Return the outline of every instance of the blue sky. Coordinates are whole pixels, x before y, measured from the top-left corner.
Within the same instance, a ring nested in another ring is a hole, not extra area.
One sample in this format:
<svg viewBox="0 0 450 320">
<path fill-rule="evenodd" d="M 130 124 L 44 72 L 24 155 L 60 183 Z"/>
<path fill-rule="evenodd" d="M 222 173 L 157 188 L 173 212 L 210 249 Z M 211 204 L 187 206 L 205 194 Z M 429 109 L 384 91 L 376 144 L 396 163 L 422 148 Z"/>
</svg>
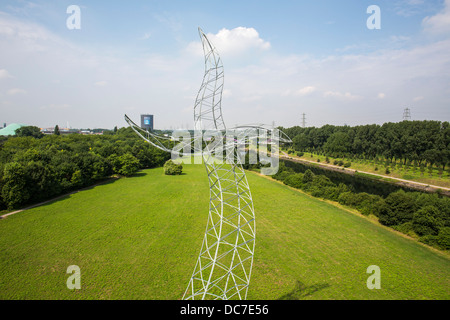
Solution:
<svg viewBox="0 0 450 320">
<path fill-rule="evenodd" d="M 404 108 L 410 108 L 412 119 L 450 121 L 450 0 L 332 1 L 114 1 L 7 1 L 0 2 L 0 123 L 20 122 L 41 127 L 64 126 L 90 128 L 124 126 L 123 113 L 137 120 L 141 113 L 154 113 L 156 128 L 193 128 L 193 104 L 203 75 L 203 61 L 197 27 L 201 27 L 220 52 L 225 68 L 225 87 L 223 101 L 223 113 L 227 124 L 260 123 L 281 125 L 287 127 L 301 124 L 301 115 L 305 112 L 308 126 L 380 123 L 401 121 Z M 78 5 L 81 11 L 81 30 L 69 30 L 66 25 L 68 5 Z M 379 5 L 381 12 L 381 30 L 369 30 L 365 24 L 370 15 L 366 11 L 370 5 Z"/>
</svg>

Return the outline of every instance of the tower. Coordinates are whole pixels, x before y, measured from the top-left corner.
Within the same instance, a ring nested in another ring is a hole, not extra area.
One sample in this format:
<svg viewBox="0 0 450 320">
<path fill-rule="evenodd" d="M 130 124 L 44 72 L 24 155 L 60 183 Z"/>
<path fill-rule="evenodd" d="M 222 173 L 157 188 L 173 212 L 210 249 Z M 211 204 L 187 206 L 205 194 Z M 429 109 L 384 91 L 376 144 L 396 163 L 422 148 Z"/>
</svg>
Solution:
<svg viewBox="0 0 450 320">
<path fill-rule="evenodd" d="M 154 128 L 153 115 L 147 114 L 142 114 L 141 117 L 141 128 L 145 130 L 152 131 L 153 131 Z"/>
<path fill-rule="evenodd" d="M 403 116 L 403 120 L 411 120 L 411 115 L 410 110 L 411 109 L 408 108 L 404 109 Z"/>
<path fill-rule="evenodd" d="M 304 112 L 302 115 L 302 127 L 305 128 L 306 126 L 306 116 Z"/>
</svg>

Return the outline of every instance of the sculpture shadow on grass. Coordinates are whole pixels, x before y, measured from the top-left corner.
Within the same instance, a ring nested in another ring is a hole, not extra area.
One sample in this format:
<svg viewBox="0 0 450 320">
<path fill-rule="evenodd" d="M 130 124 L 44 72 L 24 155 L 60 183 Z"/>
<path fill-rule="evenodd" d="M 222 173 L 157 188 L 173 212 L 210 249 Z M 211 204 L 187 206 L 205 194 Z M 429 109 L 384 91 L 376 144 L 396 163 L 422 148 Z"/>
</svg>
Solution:
<svg viewBox="0 0 450 320">
<path fill-rule="evenodd" d="M 300 300 L 312 295 L 318 291 L 330 287 L 329 283 L 316 284 L 308 286 L 303 283 L 302 282 L 297 280 L 293 289 L 293 290 L 277 299 L 280 300 Z"/>
</svg>

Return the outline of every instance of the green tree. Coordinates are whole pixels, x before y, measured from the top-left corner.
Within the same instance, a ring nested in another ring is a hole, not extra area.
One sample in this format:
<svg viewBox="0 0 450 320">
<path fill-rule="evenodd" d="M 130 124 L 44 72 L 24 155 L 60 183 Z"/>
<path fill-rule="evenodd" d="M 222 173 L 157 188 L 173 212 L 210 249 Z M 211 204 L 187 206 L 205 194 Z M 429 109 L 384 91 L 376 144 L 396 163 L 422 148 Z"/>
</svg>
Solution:
<svg viewBox="0 0 450 320">
<path fill-rule="evenodd" d="M 164 165 L 164 173 L 167 175 L 181 175 L 182 173 L 182 164 L 177 164 L 171 160 L 168 160 Z"/>
<path fill-rule="evenodd" d="M 38 127 L 34 126 L 24 126 L 17 129 L 16 128 L 15 134 L 19 137 L 29 137 L 40 138 L 44 137 L 44 135 Z"/>
<path fill-rule="evenodd" d="M 342 155 L 348 153 L 351 149 L 351 142 L 350 138 L 348 134 L 344 132 L 335 132 L 328 138 L 326 142 L 323 146 L 323 148 L 327 153 L 334 154 L 338 154 Z"/>
<path fill-rule="evenodd" d="M 304 151 L 309 148 L 310 144 L 309 138 L 303 133 L 298 135 L 293 138 L 293 143 L 294 149 L 300 151 Z"/>
<path fill-rule="evenodd" d="M 449 250 L 450 248 L 450 227 L 443 227 L 445 228 L 441 228 L 437 237 L 436 241 L 439 246 L 443 249 L 445 250 Z"/>
<path fill-rule="evenodd" d="M 443 227 L 443 223 L 438 217 L 440 214 L 436 207 L 432 206 L 425 206 L 417 211 L 414 215 L 412 221 L 413 230 L 420 236 L 429 235 L 437 235 L 441 227 Z"/>
<path fill-rule="evenodd" d="M 297 173 L 295 174 L 291 174 L 287 175 L 285 179 L 283 180 L 284 184 L 288 185 L 295 188 L 301 189 L 303 186 L 303 174 L 301 173 Z"/>
<path fill-rule="evenodd" d="M 28 188 L 27 181 L 26 171 L 23 165 L 17 162 L 10 162 L 5 165 L 3 175 L 3 186 L 1 192 L 3 200 L 9 209 L 13 209 L 18 207 L 26 203 L 30 198 L 30 193 Z"/>
<path fill-rule="evenodd" d="M 130 176 L 134 174 L 138 171 L 140 167 L 139 160 L 130 153 L 126 153 L 118 158 L 119 165 L 120 167 L 118 171 L 119 174 L 126 176 Z"/>
<path fill-rule="evenodd" d="M 73 186 L 75 187 L 79 187 L 83 185 L 83 181 L 82 174 L 80 170 L 76 170 L 72 175 L 71 180 L 70 180 Z"/>
<path fill-rule="evenodd" d="M 383 220 L 389 225 L 396 225 L 404 223 L 412 220 L 416 207 L 414 198 L 408 193 L 402 190 L 399 190 L 388 195 L 385 200 L 390 209 L 392 214 L 388 220 Z"/>
<path fill-rule="evenodd" d="M 309 183 L 313 181 L 315 176 L 315 174 L 309 169 L 307 169 L 304 174 L 303 177 L 303 183 Z"/>
<path fill-rule="evenodd" d="M 59 126 L 57 124 L 54 129 L 54 134 L 59 136 L 60 134 Z"/>
</svg>

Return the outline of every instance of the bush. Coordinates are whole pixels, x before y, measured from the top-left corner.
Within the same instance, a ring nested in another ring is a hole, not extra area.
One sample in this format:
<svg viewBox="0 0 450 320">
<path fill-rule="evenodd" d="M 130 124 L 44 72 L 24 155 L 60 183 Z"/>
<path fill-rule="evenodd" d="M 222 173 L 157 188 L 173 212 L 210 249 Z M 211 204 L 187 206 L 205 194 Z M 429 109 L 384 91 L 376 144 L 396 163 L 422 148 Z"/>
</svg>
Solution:
<svg viewBox="0 0 450 320">
<path fill-rule="evenodd" d="M 305 154 L 302 152 L 297 152 L 297 156 L 300 157 L 301 157 Z"/>
<path fill-rule="evenodd" d="M 344 165 L 345 168 L 347 168 L 351 166 L 351 162 L 346 162 Z"/>
<path fill-rule="evenodd" d="M 412 222 L 407 222 L 397 226 L 393 226 L 393 229 L 410 236 L 414 238 L 418 238 L 418 237 L 413 228 Z"/>
<path fill-rule="evenodd" d="M 449 250 L 450 248 L 450 227 L 445 227 L 441 229 L 437 237 L 436 241 L 439 246 L 443 249 L 445 250 Z"/>
<path fill-rule="evenodd" d="M 181 175 L 182 173 L 182 164 L 177 164 L 171 160 L 168 160 L 164 165 L 164 173 L 167 175 Z"/>
<path fill-rule="evenodd" d="M 284 184 L 288 185 L 295 188 L 300 189 L 303 187 L 303 177 L 304 175 L 300 173 L 296 173 L 298 174 L 291 174 L 288 176 L 283 180 Z"/>
<path fill-rule="evenodd" d="M 6 164 L 4 168 L 2 194 L 3 201 L 7 205 L 8 209 L 12 209 L 17 207 L 25 203 L 30 199 L 31 195 L 29 191 L 27 180 L 26 168 L 21 164 L 16 162 L 12 162 Z"/>
<path fill-rule="evenodd" d="M 411 221 L 416 210 L 415 200 L 411 194 L 401 190 L 389 194 L 389 195 L 385 200 L 387 204 L 392 212 L 388 216 L 383 218 L 389 219 L 384 221 L 386 225 L 396 225 L 401 224 L 405 222 Z"/>
<path fill-rule="evenodd" d="M 417 234 L 421 236 L 428 235 L 437 235 L 441 227 L 443 227 L 442 222 L 437 218 L 439 215 L 439 211 L 433 206 L 425 206 L 416 212 L 412 220 L 412 225 L 413 229 Z"/>
<path fill-rule="evenodd" d="M 280 171 L 276 173 L 278 174 L 276 174 L 271 177 L 277 180 L 282 181 L 283 181 L 288 178 L 291 174 L 289 171 L 284 171 L 280 172 Z"/>
<path fill-rule="evenodd" d="M 314 174 L 310 169 L 307 169 L 304 174 L 303 177 L 303 183 L 308 183 L 313 181 L 315 175 Z"/>
</svg>

